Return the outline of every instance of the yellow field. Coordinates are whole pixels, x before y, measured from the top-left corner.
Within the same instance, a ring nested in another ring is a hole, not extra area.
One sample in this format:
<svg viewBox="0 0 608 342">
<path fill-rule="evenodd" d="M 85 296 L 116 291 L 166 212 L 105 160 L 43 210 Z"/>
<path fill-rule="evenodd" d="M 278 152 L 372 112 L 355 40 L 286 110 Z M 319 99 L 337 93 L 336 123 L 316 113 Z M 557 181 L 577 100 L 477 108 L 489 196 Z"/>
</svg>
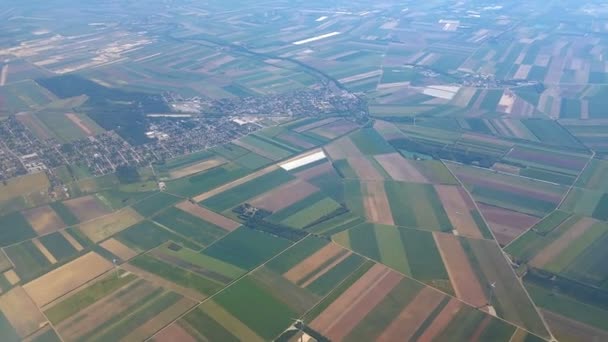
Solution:
<svg viewBox="0 0 608 342">
<path fill-rule="evenodd" d="M 94 252 L 90 252 L 30 282 L 22 286 L 36 304 L 41 307 L 47 304 L 102 274 L 113 267 L 112 263 Z"/>
<path fill-rule="evenodd" d="M 140 221 L 143 219 L 137 212 L 130 208 L 126 208 L 121 210 L 84 223 L 78 228 L 90 239 L 96 243 L 105 239 Z"/>
<path fill-rule="evenodd" d="M 170 172 L 170 179 L 174 179 L 181 178 L 187 176 L 207 170 L 221 165 L 227 162 L 222 158 L 213 158 L 215 159 L 206 160 L 202 162 L 189 166 Z"/>
<path fill-rule="evenodd" d="M 49 180 L 44 172 L 37 173 L 18 177 L 8 180 L 7 185 L 0 184 L 0 201 L 5 201 L 16 197 L 34 192 L 47 191 L 50 185 Z"/>
<path fill-rule="evenodd" d="M 0 309 L 6 318 L 10 323 L 20 337 L 24 337 L 39 329 L 43 325 L 47 322 L 45 318 L 35 304 L 22 287 L 16 287 L 0 297 Z"/>
</svg>

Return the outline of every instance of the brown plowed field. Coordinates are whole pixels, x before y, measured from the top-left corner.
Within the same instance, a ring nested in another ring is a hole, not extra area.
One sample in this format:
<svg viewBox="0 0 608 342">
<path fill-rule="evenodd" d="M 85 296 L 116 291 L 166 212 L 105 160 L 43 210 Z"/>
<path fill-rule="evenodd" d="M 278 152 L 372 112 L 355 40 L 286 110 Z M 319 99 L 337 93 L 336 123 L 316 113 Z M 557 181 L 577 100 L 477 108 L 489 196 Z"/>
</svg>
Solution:
<svg viewBox="0 0 608 342">
<path fill-rule="evenodd" d="M 394 225 L 391 209 L 385 190 L 383 182 L 367 182 L 361 183 L 364 195 L 363 202 L 367 219 L 371 222 L 390 225 Z"/>
<path fill-rule="evenodd" d="M 268 210 L 272 212 L 278 211 L 291 205 L 318 191 L 319 189 L 311 184 L 301 180 L 296 180 L 280 186 L 249 201 L 250 204 L 257 208 L 260 208 Z"/>
<path fill-rule="evenodd" d="M 424 287 L 417 295 L 391 323 L 378 338 L 377 341 L 385 341 L 387 342 L 401 340 L 399 341 L 408 341 L 411 337 L 422 324 L 428 316 L 440 303 L 445 296 L 441 293 L 428 287 Z"/>
<path fill-rule="evenodd" d="M 112 211 L 109 210 L 100 203 L 96 197 L 90 195 L 88 196 L 80 197 L 63 202 L 81 222 L 87 221 L 110 213 Z"/>
<path fill-rule="evenodd" d="M 452 298 L 448 303 L 435 318 L 429 326 L 419 338 L 418 342 L 431 342 L 446 328 L 463 306 L 461 302 L 456 299 Z"/>
<path fill-rule="evenodd" d="M 325 147 L 326 154 L 330 156 L 333 159 L 344 159 L 348 157 L 362 157 L 363 155 L 353 142 L 347 137 L 343 137 L 331 143 Z"/>
<path fill-rule="evenodd" d="M 458 298 L 476 307 L 486 304 L 487 302 L 483 289 L 457 237 L 447 234 L 437 233 L 433 233 L 434 238 L 454 289 Z"/>
<path fill-rule="evenodd" d="M 41 324 L 46 321 L 46 319 L 35 304 L 22 287 L 18 286 L 12 289 L 0 297 L 0 309 L 10 324 L 21 338 L 27 336 L 40 328 Z"/>
<path fill-rule="evenodd" d="M 435 188 L 452 225 L 458 232 L 460 234 L 476 238 L 483 238 L 474 219 L 471 214 L 471 210 L 475 207 L 470 205 L 472 204 L 469 198 L 460 187 L 456 186 L 442 185 L 434 185 Z"/>
<path fill-rule="evenodd" d="M 404 134 L 393 124 L 385 121 L 376 120 L 374 124 L 374 129 L 386 140 L 390 140 L 395 139 L 404 138 Z"/>
<path fill-rule="evenodd" d="M 353 122 L 342 119 L 340 119 L 323 126 L 317 128 L 312 130 L 312 132 L 329 139 L 335 139 L 335 138 L 350 132 L 358 128 L 358 126 Z"/>
<path fill-rule="evenodd" d="M 65 227 L 65 224 L 52 208 L 48 206 L 43 206 L 37 208 L 31 209 L 23 212 L 23 215 L 34 229 L 38 235 L 44 235 L 55 231 L 61 228 Z"/>
<path fill-rule="evenodd" d="M 365 157 L 348 157 L 348 163 L 353 169 L 357 175 L 359 179 L 364 180 L 373 180 L 380 181 L 385 179 L 378 170 L 374 166 L 370 160 Z"/>
<path fill-rule="evenodd" d="M 336 175 L 335 170 L 330 162 L 326 162 L 321 164 L 296 173 L 295 172 L 295 176 L 301 179 L 305 180 L 309 180 L 326 174 L 331 175 L 331 174 Z"/>
<path fill-rule="evenodd" d="M 197 342 L 197 340 L 193 337 L 183 328 L 177 323 L 173 323 L 162 330 L 156 335 L 154 336 L 153 340 L 160 342 Z"/>
<path fill-rule="evenodd" d="M 194 204 L 189 201 L 185 201 L 175 205 L 179 209 L 189 213 L 215 225 L 228 231 L 232 231 L 238 228 L 241 224 L 223 216 L 212 211 L 195 204 Z"/>
<path fill-rule="evenodd" d="M 23 286 L 25 290 L 38 306 L 41 307 L 59 297 L 75 289 L 102 274 L 112 268 L 112 263 L 102 257 L 94 252 L 90 252 L 58 268 L 53 270 Z"/>
<path fill-rule="evenodd" d="M 568 247 L 574 241 L 583 235 L 591 226 L 597 222 L 597 221 L 591 218 L 584 217 L 573 225 L 572 227 L 565 232 L 541 251 L 531 260 L 530 264 L 535 267 L 541 268 L 554 259 Z"/>
<path fill-rule="evenodd" d="M 533 189 L 524 185 L 520 185 L 495 179 L 483 178 L 461 172 L 457 172 L 456 175 L 462 182 L 478 186 L 515 193 L 519 195 L 530 197 L 536 199 L 552 202 L 556 204 L 560 202 L 562 197 L 562 193 L 552 193 L 538 189 Z"/>
<path fill-rule="evenodd" d="M 393 180 L 420 183 L 430 183 L 428 179 L 415 167 L 413 163 L 403 157 L 398 153 L 391 153 L 389 154 L 378 155 L 374 157 L 378 162 L 390 176 Z"/>
<path fill-rule="evenodd" d="M 471 342 L 478 342 L 481 336 L 484 331 L 488 326 L 491 321 L 491 316 L 486 316 L 483 320 L 477 327 L 475 331 L 471 337 Z"/>
<path fill-rule="evenodd" d="M 335 243 L 329 243 L 293 267 L 282 276 L 294 283 L 297 283 L 316 270 L 326 261 L 338 255 L 343 249 Z"/>
<path fill-rule="evenodd" d="M 498 242 L 502 245 L 506 245 L 507 244 L 522 233 L 527 229 L 539 221 L 537 217 L 501 208 L 485 205 L 480 203 L 479 208 L 484 217 L 487 221 Z"/>
<path fill-rule="evenodd" d="M 382 265 L 376 264 L 361 277 L 328 307 L 311 323 L 311 327 L 320 332 L 332 340 L 337 341 L 341 340 L 385 297 L 403 278 L 402 276 Z"/>
</svg>

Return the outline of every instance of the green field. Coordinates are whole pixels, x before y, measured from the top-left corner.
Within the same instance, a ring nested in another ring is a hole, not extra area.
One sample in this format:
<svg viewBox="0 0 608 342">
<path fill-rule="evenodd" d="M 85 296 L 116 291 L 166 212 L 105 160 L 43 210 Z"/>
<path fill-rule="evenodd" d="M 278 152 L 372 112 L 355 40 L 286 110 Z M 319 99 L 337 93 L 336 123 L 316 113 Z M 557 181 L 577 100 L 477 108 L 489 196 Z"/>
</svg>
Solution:
<svg viewBox="0 0 608 342">
<path fill-rule="evenodd" d="M 57 324 L 76 313 L 89 306 L 118 289 L 128 284 L 136 279 L 136 275 L 130 274 L 119 277 L 115 277 L 113 273 L 97 281 L 93 284 L 82 289 L 56 305 L 53 306 L 44 312 L 53 324 Z"/>
<path fill-rule="evenodd" d="M 138 213 L 144 217 L 148 217 L 152 216 L 157 213 L 163 209 L 168 207 L 180 201 L 182 199 L 180 198 L 164 192 L 159 192 L 136 203 L 132 206 Z"/>
<path fill-rule="evenodd" d="M 22 214 L 18 212 L 14 212 L 0 217 L 0 246 L 5 246 L 9 245 L 35 237 L 36 233 Z"/>
<path fill-rule="evenodd" d="M 117 238 L 128 246 L 138 251 L 142 252 L 156 247 L 170 240 L 186 247 L 196 249 L 200 249 L 203 247 L 184 237 L 162 227 L 150 221 L 142 221 L 122 231 L 116 235 Z"/>
<path fill-rule="evenodd" d="M 432 185 L 400 182 L 385 182 L 384 186 L 388 197 L 395 223 L 400 226 L 413 227 L 423 229 L 443 231 L 451 231 L 453 228 L 437 194 Z"/>
<path fill-rule="evenodd" d="M 200 194 L 229 182 L 245 176 L 252 171 L 234 163 L 229 163 L 224 165 L 192 176 L 166 182 L 167 192 L 182 196 L 188 197 Z"/>
<path fill-rule="evenodd" d="M 223 192 L 208 199 L 201 202 L 202 205 L 215 211 L 220 212 L 230 209 L 247 200 L 271 190 L 295 178 L 283 169 L 279 169 L 256 178 L 250 181 Z"/>
<path fill-rule="evenodd" d="M 193 240 L 201 245 L 206 246 L 216 241 L 227 233 L 225 230 L 177 208 L 175 207 L 170 207 L 154 217 L 153 220 L 181 235 Z"/>
<path fill-rule="evenodd" d="M 366 223 L 333 236 L 334 241 L 354 251 L 388 266 L 404 274 L 448 292 L 453 292 L 448 275 L 434 240 L 431 233 L 419 230 Z"/>
<path fill-rule="evenodd" d="M 353 133 L 348 136 L 352 141 L 363 154 L 370 155 L 382 154 L 395 152 L 394 148 L 384 140 L 378 132 L 372 128 L 364 128 Z"/>
<path fill-rule="evenodd" d="M 32 241 L 26 241 L 19 244 L 8 247 L 4 249 L 7 255 L 15 266 L 15 270 L 19 276 L 24 282 L 37 276 L 44 272 L 51 264 L 48 260 L 33 243 Z"/>
<path fill-rule="evenodd" d="M 276 337 L 286 328 L 292 323 L 291 317 L 297 317 L 297 313 L 293 311 L 284 303 L 275 298 L 272 294 L 259 287 L 253 279 L 246 277 L 239 281 L 216 296 L 213 301 L 217 303 L 264 339 L 271 340 Z M 264 310 L 259 310 L 259 308 L 264 308 Z M 204 310 L 205 304 L 202 305 Z"/>
<path fill-rule="evenodd" d="M 313 236 L 309 236 L 287 250 L 278 257 L 271 260 L 265 266 L 278 273 L 285 273 L 294 266 L 323 247 L 328 244 L 328 241 Z"/>
<path fill-rule="evenodd" d="M 285 249 L 290 245 L 290 241 L 272 236 L 261 232 L 242 227 L 229 234 L 203 251 L 203 254 L 243 269 L 249 270 L 271 258 Z"/>
<path fill-rule="evenodd" d="M 64 260 L 69 259 L 77 254 L 78 252 L 64 237 L 61 233 L 56 232 L 51 234 L 40 237 L 40 241 L 59 262 Z"/>
<path fill-rule="evenodd" d="M 194 272 L 179 268 L 150 256 L 146 255 L 141 255 L 130 261 L 130 264 L 156 275 L 169 281 L 184 287 L 193 289 L 203 294 L 208 296 L 213 294 L 220 290 L 223 286 L 222 284 L 201 276 Z"/>
</svg>

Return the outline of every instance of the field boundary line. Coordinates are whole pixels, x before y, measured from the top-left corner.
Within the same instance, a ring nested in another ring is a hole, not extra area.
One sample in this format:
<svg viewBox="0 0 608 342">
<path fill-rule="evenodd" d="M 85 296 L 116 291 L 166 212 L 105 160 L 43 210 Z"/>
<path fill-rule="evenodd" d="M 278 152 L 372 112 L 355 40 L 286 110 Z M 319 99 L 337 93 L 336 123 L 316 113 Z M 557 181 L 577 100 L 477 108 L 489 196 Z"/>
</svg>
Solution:
<svg viewBox="0 0 608 342">
<path fill-rule="evenodd" d="M 497 248 L 498 247 L 501 254 L 507 263 L 512 274 L 520 285 L 536 312 L 544 326 L 549 335 L 550 340 L 556 340 L 554 336 L 536 304 L 532 299 L 529 293 L 525 287 L 521 278 L 517 274 L 511 265 L 513 264 L 510 259 L 501 247 L 496 238 L 485 217 L 479 208 L 477 203 L 474 198 L 466 187 L 462 183 L 458 177 L 450 170 L 442 159 L 441 161 L 442 163 L 463 188 L 473 202 L 480 216 L 488 228 L 491 234 L 494 238 L 494 242 Z M 506 320 L 505 321 L 526 331 L 534 335 L 536 335 L 522 327 Z"/>
<path fill-rule="evenodd" d="M 214 294 L 208 297 L 201 301 L 196 305 L 179 316 L 167 324 L 150 336 L 145 339 L 145 341 L 149 341 L 155 337 L 159 333 L 185 316 L 199 307 L 206 302 L 212 299 L 244 278 L 250 275 L 284 253 L 290 250 L 311 235 L 310 233 L 301 239 L 266 261 L 258 266 L 235 279 L 220 290 Z"/>
</svg>

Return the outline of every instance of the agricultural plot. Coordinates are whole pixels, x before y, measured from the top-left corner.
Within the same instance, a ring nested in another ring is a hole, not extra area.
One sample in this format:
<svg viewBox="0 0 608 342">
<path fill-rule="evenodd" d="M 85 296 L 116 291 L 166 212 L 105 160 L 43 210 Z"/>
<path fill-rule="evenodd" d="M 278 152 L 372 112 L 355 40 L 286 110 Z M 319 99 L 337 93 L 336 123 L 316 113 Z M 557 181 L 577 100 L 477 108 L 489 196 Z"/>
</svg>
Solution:
<svg viewBox="0 0 608 342">
<path fill-rule="evenodd" d="M 46 192 L 50 185 L 49 181 L 45 173 L 41 172 L 35 173 L 10 179 L 10 180 L 5 183 L 0 184 L 0 203 L 14 199 L 20 196 L 26 195 L 37 192 Z"/>
<path fill-rule="evenodd" d="M 4 250 L 10 261 L 14 266 L 17 274 L 22 280 L 26 281 L 40 275 L 51 266 L 51 261 L 43 253 L 39 247 L 40 244 L 35 244 L 31 239 L 18 244 L 7 247 Z"/>
<path fill-rule="evenodd" d="M 135 251 L 142 252 L 156 247 L 168 241 L 172 241 L 178 244 L 194 249 L 198 250 L 204 247 L 184 237 L 151 221 L 146 220 L 138 223 L 120 232 L 114 236 L 116 239 Z"/>
<path fill-rule="evenodd" d="M 23 287 L 28 294 L 40 308 L 65 294 L 100 275 L 112 268 L 112 263 L 94 252 L 90 252 L 30 282 L 26 283 Z"/>
<path fill-rule="evenodd" d="M 186 197 L 195 196 L 236 180 L 249 174 L 252 171 L 232 162 L 223 165 L 189 177 L 186 177 L 166 182 L 167 192 Z"/>
<path fill-rule="evenodd" d="M 50 134 L 58 140 L 65 143 L 102 133 L 103 129 L 85 115 L 83 114 L 67 113 L 43 110 L 36 113 L 35 116 L 36 118 Z"/>
<path fill-rule="evenodd" d="M 494 173 L 487 170 L 449 163 L 448 166 L 456 176 L 467 187 L 473 198 L 479 205 L 481 211 L 501 244 L 506 244 L 553 210 L 561 201 L 562 197 L 566 190 L 565 187 L 510 175 Z"/>
<path fill-rule="evenodd" d="M 606 139 L 608 136 L 608 124 L 603 120 L 564 120 L 559 122 L 564 125 L 567 130 L 584 144 L 595 151 L 600 156 L 604 157 L 608 155 L 608 146 L 606 143 Z"/>
<path fill-rule="evenodd" d="M 608 185 L 605 180 L 608 175 L 608 161 L 600 159 L 593 159 L 587 167 L 580 176 L 575 185 L 576 186 L 582 188 L 604 192 L 608 192 Z"/>
<path fill-rule="evenodd" d="M 182 199 L 179 197 L 169 194 L 165 192 L 159 192 L 138 202 L 133 205 L 133 209 L 138 212 L 141 216 L 146 217 L 150 217 L 164 209 L 176 203 Z"/>
<path fill-rule="evenodd" d="M 243 227 L 241 227 L 223 238 L 204 250 L 202 254 L 222 261 L 242 269 L 248 270 L 252 269 L 276 255 L 291 245 L 290 241 L 254 230 Z"/>
<path fill-rule="evenodd" d="M 338 289 L 341 293 L 332 296 L 319 304 L 320 309 L 313 309 L 314 315 L 309 316 L 311 327 L 332 340 L 370 340 L 389 341 L 402 338 L 431 340 L 435 338 L 442 340 L 447 336 L 453 337 L 457 335 L 464 340 L 476 334 L 491 334 L 499 331 L 498 336 L 505 340 L 514 332 L 515 328 L 492 318 L 488 315 L 468 307 L 431 288 L 425 287 L 392 271 L 386 267 L 376 264 L 353 279 L 342 289 Z M 467 320 L 472 322 L 464 329 L 458 322 Z M 493 324 L 489 325 L 483 320 L 491 320 Z"/>
<path fill-rule="evenodd" d="M 93 242 L 99 242 L 137 223 L 143 219 L 136 211 L 129 207 L 84 223 L 78 226 L 78 230 Z"/>
<path fill-rule="evenodd" d="M 0 217 L 0 243 L 2 246 L 6 246 L 35 237 L 37 235 L 35 229 L 30 224 L 24 215 L 18 212 L 14 212 Z"/>
<path fill-rule="evenodd" d="M 40 207 L 24 211 L 23 215 L 37 234 L 38 235 L 42 235 L 50 233 L 55 231 L 66 226 L 59 215 L 49 206 Z"/>
<path fill-rule="evenodd" d="M 608 240 L 608 224 L 590 218 L 577 215 L 570 216 L 553 214 L 511 244 L 507 250 L 516 260 L 526 263 L 530 266 L 598 287 L 603 287 L 608 279 L 608 273 L 602 270 L 605 258 L 605 247 Z"/>
<path fill-rule="evenodd" d="M 606 322 L 608 311 L 604 301 L 605 293 L 592 288 L 584 286 L 560 277 L 551 279 L 550 277 L 534 272 L 529 272 L 524 279 L 527 290 L 539 308 L 547 323 L 555 337 L 564 340 L 601 340 L 607 336 L 608 332 Z"/>
<path fill-rule="evenodd" d="M 81 197 L 65 201 L 62 204 L 67 207 L 74 216 L 76 216 L 79 222 L 85 222 L 110 213 L 111 212 L 96 196 L 92 195 Z"/>
<path fill-rule="evenodd" d="M 240 223 L 234 221 L 214 212 L 204 208 L 189 201 L 185 201 L 176 205 L 175 207 L 190 214 L 200 218 L 223 229 L 228 231 L 232 231 L 240 227 Z"/>
<path fill-rule="evenodd" d="M 293 181 L 277 187 L 274 189 L 252 199 L 248 203 L 255 207 L 267 210 L 271 212 L 279 211 L 300 201 L 318 191 L 319 189 L 307 182 L 297 179 Z"/>
<path fill-rule="evenodd" d="M 96 341 L 130 339 L 145 339 L 189 309 L 194 306 L 194 302 L 174 292 L 169 291 L 142 279 L 136 279 L 127 273 L 122 273 L 123 279 L 114 275 L 104 278 L 72 295 L 48 310 L 51 317 L 58 321 L 56 327 L 62 338 L 70 341 L 83 339 Z M 76 310 L 69 310 L 68 303 L 77 306 Z"/>
<path fill-rule="evenodd" d="M 221 212 L 232 208 L 252 198 L 262 194 L 293 179 L 294 177 L 282 169 L 279 169 L 260 176 L 222 192 L 201 202 L 202 205 L 216 211 Z"/>
<path fill-rule="evenodd" d="M 154 222 L 158 223 L 163 226 L 177 233 L 194 241 L 203 246 L 207 246 L 223 236 L 227 233 L 227 231 L 211 223 L 201 219 L 198 217 L 175 207 L 172 207 L 165 210 L 153 218 Z"/>
<path fill-rule="evenodd" d="M 331 237 L 334 241 L 348 249 L 352 250 L 384 264 L 406 275 L 450 293 L 454 293 L 448 275 L 432 233 L 428 232 L 398 227 L 364 223 L 353 228 L 339 233 Z"/>
<path fill-rule="evenodd" d="M 287 158 L 297 152 L 297 150 L 291 150 L 284 147 L 280 147 L 277 143 L 274 144 L 254 135 L 248 135 L 237 140 L 232 143 L 271 160 L 276 161 Z"/>
<path fill-rule="evenodd" d="M 589 157 L 584 155 L 564 152 L 558 152 L 553 150 L 518 146 L 516 146 L 504 157 L 503 161 L 521 166 L 519 173 L 520 175 L 560 184 L 571 185 L 579 174 L 587 164 Z"/>
<path fill-rule="evenodd" d="M 395 224 L 400 226 L 432 230 L 437 230 L 451 232 L 454 228 L 451 223 L 448 215 L 442 205 L 441 199 L 433 186 L 429 184 L 410 183 L 402 182 L 389 182 L 384 182 L 384 187 L 386 192 Z"/>
<path fill-rule="evenodd" d="M 575 187 L 568 194 L 561 205 L 559 209 L 562 210 L 596 218 L 602 220 L 608 220 L 608 193 L 588 189 L 584 189 Z"/>
<path fill-rule="evenodd" d="M 22 287 L 18 286 L 0 296 L 0 318 L 3 322 L 2 327 L 2 335 L 7 338 L 16 337 L 14 340 L 22 339 L 28 336 L 40 328 L 47 321 L 36 305 Z"/>
</svg>

